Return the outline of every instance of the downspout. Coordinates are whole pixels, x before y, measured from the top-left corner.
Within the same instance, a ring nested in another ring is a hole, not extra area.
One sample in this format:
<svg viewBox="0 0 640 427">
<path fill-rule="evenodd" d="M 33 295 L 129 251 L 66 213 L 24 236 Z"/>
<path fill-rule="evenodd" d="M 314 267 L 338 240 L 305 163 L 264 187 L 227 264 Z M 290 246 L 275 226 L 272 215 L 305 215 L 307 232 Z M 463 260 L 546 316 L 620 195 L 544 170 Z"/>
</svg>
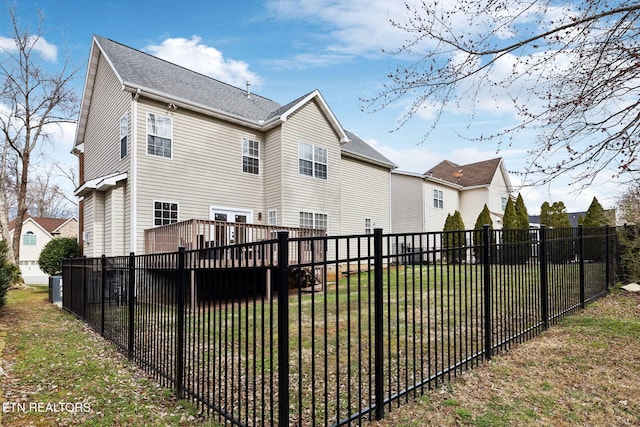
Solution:
<svg viewBox="0 0 640 427">
<path fill-rule="evenodd" d="M 392 171 L 390 168 L 388 176 L 388 231 L 385 232 L 390 234 L 393 233 L 393 229 L 392 204 Z"/>
<path fill-rule="evenodd" d="M 132 105 L 132 142 L 131 153 L 132 167 L 130 180 L 131 192 L 131 228 L 130 232 L 131 240 L 131 244 L 129 252 L 137 252 L 137 172 L 137 157 L 138 115 L 138 102 L 141 90 L 138 88 L 133 98 Z"/>
</svg>

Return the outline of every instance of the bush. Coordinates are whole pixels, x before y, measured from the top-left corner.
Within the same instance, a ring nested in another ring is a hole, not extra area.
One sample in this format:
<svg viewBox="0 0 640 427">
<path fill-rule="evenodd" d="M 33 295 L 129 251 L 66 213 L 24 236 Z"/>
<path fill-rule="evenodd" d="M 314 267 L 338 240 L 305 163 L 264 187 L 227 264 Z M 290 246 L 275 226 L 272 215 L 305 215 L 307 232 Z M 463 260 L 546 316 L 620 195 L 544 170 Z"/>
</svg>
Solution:
<svg viewBox="0 0 640 427">
<path fill-rule="evenodd" d="M 48 275 L 56 275 L 62 273 L 62 260 L 66 258 L 71 258 L 79 256 L 79 247 L 75 238 L 54 238 L 46 244 L 41 253 L 38 262 L 40 269 Z"/>
<path fill-rule="evenodd" d="M 8 243 L 3 239 L 0 243 L 0 307 L 4 306 L 6 302 L 6 294 L 9 288 L 20 280 L 20 270 L 17 265 L 8 261 L 7 257 L 8 249 Z"/>
</svg>

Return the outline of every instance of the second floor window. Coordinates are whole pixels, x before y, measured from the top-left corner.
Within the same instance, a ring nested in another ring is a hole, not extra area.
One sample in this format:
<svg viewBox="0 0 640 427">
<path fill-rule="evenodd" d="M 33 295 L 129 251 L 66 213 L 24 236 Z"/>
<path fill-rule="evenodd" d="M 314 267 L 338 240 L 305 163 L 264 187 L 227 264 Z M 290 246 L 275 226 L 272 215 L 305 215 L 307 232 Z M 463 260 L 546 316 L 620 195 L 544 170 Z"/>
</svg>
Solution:
<svg viewBox="0 0 640 427">
<path fill-rule="evenodd" d="M 242 162 L 243 172 L 253 174 L 259 175 L 260 151 L 260 145 L 259 141 L 243 138 L 242 155 Z"/>
<path fill-rule="evenodd" d="M 120 120 L 120 148 L 121 154 L 120 152 L 121 159 L 127 156 L 128 150 L 128 115 L 124 114 Z"/>
<path fill-rule="evenodd" d="M 327 179 L 327 172 L 328 156 L 327 149 L 309 144 L 299 142 L 299 172 L 301 175 L 305 175 L 320 179 Z"/>
<path fill-rule="evenodd" d="M 147 154 L 168 158 L 172 158 L 172 118 L 152 113 L 148 113 L 147 118 Z"/>
<path fill-rule="evenodd" d="M 177 203 L 158 201 L 154 201 L 154 225 L 157 226 L 171 224 L 178 222 L 178 205 Z"/>
<path fill-rule="evenodd" d="M 37 237 L 33 232 L 29 231 L 23 235 L 23 245 L 28 246 L 36 245 L 37 243 Z"/>
<path fill-rule="evenodd" d="M 443 191 L 435 189 L 433 191 L 433 204 L 434 208 L 441 209 L 443 209 Z"/>
</svg>

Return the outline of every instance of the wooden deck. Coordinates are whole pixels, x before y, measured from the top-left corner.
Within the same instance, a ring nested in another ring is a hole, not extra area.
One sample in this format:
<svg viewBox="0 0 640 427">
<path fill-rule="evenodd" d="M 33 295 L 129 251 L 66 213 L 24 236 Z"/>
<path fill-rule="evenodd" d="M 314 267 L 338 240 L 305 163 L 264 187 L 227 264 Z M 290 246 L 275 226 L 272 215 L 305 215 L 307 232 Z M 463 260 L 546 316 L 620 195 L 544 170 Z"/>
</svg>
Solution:
<svg viewBox="0 0 640 427">
<path fill-rule="evenodd" d="M 192 219 L 145 230 L 145 253 L 150 254 L 176 252 L 182 247 L 189 251 L 195 250 L 199 251 L 200 262 L 212 267 L 240 267 L 277 265 L 277 248 L 258 244 L 262 242 L 276 240 L 278 231 L 289 231 L 289 238 L 321 237 L 327 235 L 324 230 L 262 225 L 198 219 Z M 325 246 L 319 240 L 317 244 L 312 245 L 308 242 L 300 242 L 290 249 L 290 263 L 296 263 L 323 262 L 325 258 Z"/>
</svg>

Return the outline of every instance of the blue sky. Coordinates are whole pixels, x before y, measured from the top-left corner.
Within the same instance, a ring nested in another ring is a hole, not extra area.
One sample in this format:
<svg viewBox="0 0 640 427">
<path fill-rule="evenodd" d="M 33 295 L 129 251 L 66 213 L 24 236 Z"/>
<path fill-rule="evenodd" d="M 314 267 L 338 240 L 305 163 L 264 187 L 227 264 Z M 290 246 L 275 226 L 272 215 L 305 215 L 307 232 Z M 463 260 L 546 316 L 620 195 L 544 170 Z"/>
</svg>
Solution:
<svg viewBox="0 0 640 427">
<path fill-rule="evenodd" d="M 24 24 L 37 23 L 36 9 L 44 10 L 44 56 L 53 68 L 68 56 L 78 69 L 77 91 L 81 93 L 92 36 L 97 34 L 241 87 L 250 79 L 252 91 L 280 103 L 285 104 L 315 89 L 319 89 L 343 127 L 357 134 L 397 164 L 401 170 L 424 172 L 444 159 L 463 164 L 502 156 L 509 171 L 523 170 L 527 161 L 526 150 L 532 146 L 534 136 L 523 134 L 506 146 L 499 147 L 496 142 L 471 142 L 465 138 L 493 132 L 512 123 L 514 113 L 509 107 L 482 106 L 471 122 L 469 116 L 470 106 L 459 105 L 457 109 L 448 111 L 436 130 L 422 143 L 424 136 L 433 119 L 427 110 L 396 131 L 398 123 L 407 107 L 406 102 L 398 102 L 378 112 L 362 112 L 363 100 L 379 93 L 389 71 L 402 59 L 382 53 L 382 49 L 394 49 L 407 38 L 389 24 L 389 19 L 405 19 L 405 9 L 402 1 L 374 0 L 256 0 L 238 2 L 220 1 L 165 1 L 145 2 L 66 0 L 19 0 L 17 12 Z M 617 193 L 617 183 L 600 181 L 578 194 L 571 190 L 566 179 L 543 187 L 521 189 L 530 214 L 538 213 L 542 202 L 563 201 L 571 212 L 586 210 L 595 194 L 605 207 L 612 207 Z M 69 127 L 50 150 L 64 163 L 75 166 L 76 158 L 69 153 L 73 139 L 73 128 Z M 0 37 L 10 35 L 7 19 L 0 21 Z M 520 177 L 512 175 L 512 183 L 520 185 Z"/>
</svg>

